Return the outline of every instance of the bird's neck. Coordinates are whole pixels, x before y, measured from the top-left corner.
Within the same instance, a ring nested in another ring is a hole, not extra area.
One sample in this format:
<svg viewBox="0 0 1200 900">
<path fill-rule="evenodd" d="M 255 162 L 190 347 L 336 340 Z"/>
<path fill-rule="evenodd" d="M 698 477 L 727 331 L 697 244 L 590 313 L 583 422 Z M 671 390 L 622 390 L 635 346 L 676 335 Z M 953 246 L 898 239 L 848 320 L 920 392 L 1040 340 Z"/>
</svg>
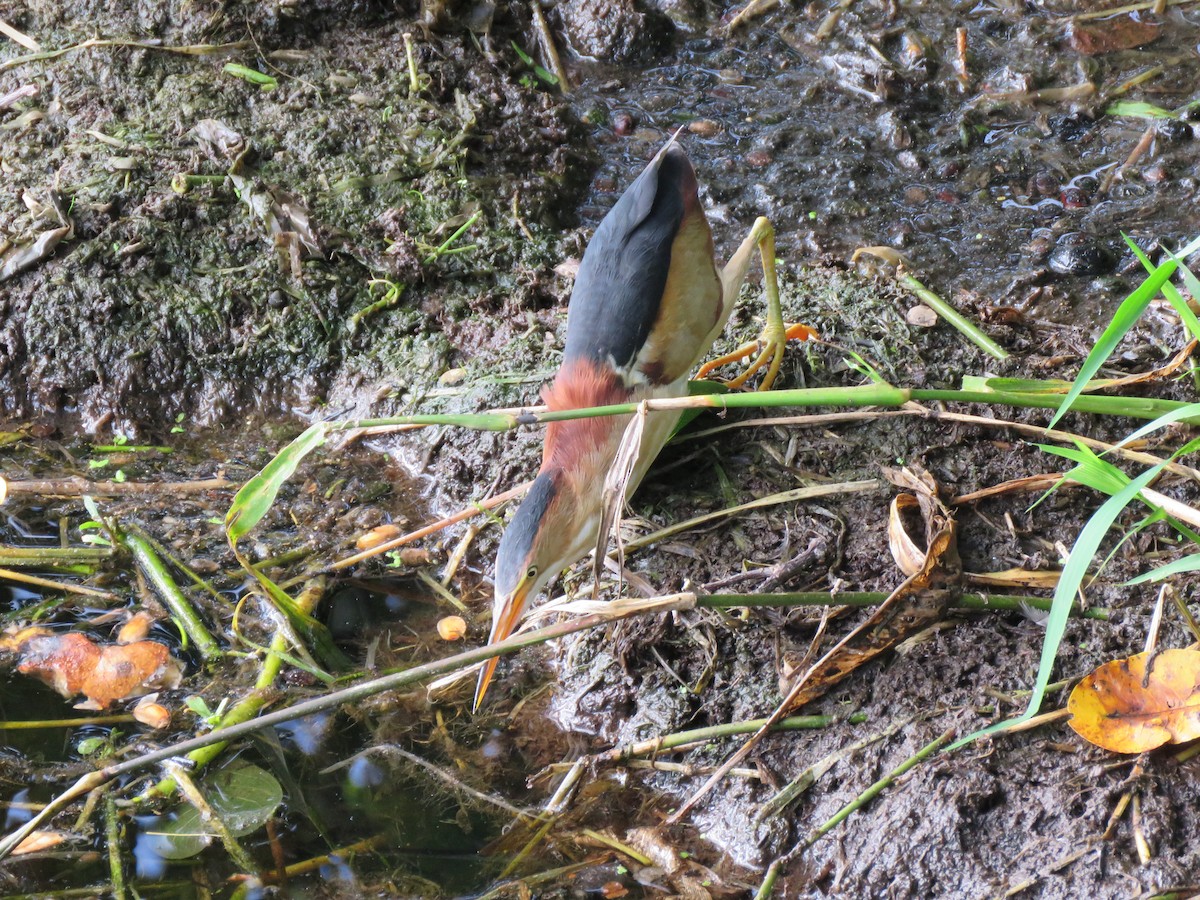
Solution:
<svg viewBox="0 0 1200 900">
<path fill-rule="evenodd" d="M 550 423 L 546 430 L 542 470 L 561 469 L 567 476 L 587 470 L 588 464 L 597 453 L 610 460 L 624 428 L 625 417 L 589 417 Z M 631 400 L 632 392 L 611 368 L 584 358 L 565 361 L 552 385 L 543 390 L 543 400 L 550 411 L 572 410 L 619 404 Z M 601 468 L 600 477 L 606 469 L 606 465 Z"/>
</svg>

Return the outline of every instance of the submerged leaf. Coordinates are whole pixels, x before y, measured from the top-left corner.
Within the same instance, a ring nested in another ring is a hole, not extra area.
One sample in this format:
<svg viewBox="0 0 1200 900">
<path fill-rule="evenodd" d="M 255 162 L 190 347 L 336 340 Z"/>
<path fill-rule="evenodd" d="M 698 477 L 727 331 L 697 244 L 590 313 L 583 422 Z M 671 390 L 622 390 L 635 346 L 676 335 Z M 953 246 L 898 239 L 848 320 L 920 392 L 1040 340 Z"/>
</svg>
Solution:
<svg viewBox="0 0 1200 900">
<path fill-rule="evenodd" d="M 1144 653 L 1106 663 L 1085 678 L 1073 690 L 1067 706 L 1073 716 L 1068 723 L 1081 737 L 1102 748 L 1119 753 L 1139 753 L 1170 743 L 1180 743 L 1200 737 L 1200 651 L 1173 649 L 1155 654 Z"/>
<path fill-rule="evenodd" d="M 271 774 L 258 766 L 247 765 L 233 769 L 223 769 L 203 784 L 202 789 L 212 811 L 234 837 L 240 837 L 258 830 L 273 816 L 283 799 L 281 785 Z M 165 859 L 178 860 L 195 856 L 212 842 L 216 834 L 215 829 L 203 820 L 200 813 L 193 806 L 182 806 L 175 817 L 148 832 L 152 852 Z"/>
</svg>

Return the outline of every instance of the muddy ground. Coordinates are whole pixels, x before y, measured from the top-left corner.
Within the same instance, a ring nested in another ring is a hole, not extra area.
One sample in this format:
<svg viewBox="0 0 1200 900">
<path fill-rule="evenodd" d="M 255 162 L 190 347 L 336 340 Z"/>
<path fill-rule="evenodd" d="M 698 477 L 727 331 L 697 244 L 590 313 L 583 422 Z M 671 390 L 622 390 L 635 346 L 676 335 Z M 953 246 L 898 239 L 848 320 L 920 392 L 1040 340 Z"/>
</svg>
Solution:
<svg viewBox="0 0 1200 900">
<path fill-rule="evenodd" d="M 2 460 L 10 480 L 94 476 L 95 445 L 119 436 L 176 450 L 109 458 L 132 481 L 249 477 L 309 419 L 409 412 L 459 412 L 530 403 L 558 364 L 572 261 L 620 190 L 681 124 L 723 256 L 761 213 L 778 228 L 785 312 L 814 326 L 828 343 L 793 348 L 781 386 L 859 384 L 846 351 L 857 351 L 895 385 L 954 387 L 965 374 L 1068 378 L 1141 271 L 1119 232 L 1154 251 L 1192 238 L 1198 173 L 1193 124 L 1200 15 L 1191 3 L 1102 19 L 1068 3 L 922 6 L 786 4 L 730 31 L 726 4 L 565 0 L 545 13 L 571 90 L 530 67 L 512 45 L 553 69 L 525 5 L 339 3 L 110 5 L 0 1 L 0 19 L 41 43 L 42 51 L 0 42 L 0 248 L 29 264 L 0 283 L 0 419 L 26 430 Z M 292 778 L 275 837 L 290 863 L 382 834 L 383 843 L 290 884 L 299 896 L 481 894 L 529 834 L 504 815 L 388 750 L 396 746 L 452 772 L 465 785 L 538 808 L 554 793 L 561 764 L 623 742 L 768 715 L 780 700 L 780 672 L 809 648 L 820 613 L 756 609 L 741 616 L 692 611 L 618 626 L 504 662 L 487 709 L 471 717 L 467 687 L 390 696 L 247 746 L 245 754 Z M 962 615 L 860 670 L 803 711 L 837 716 L 830 728 L 771 737 L 679 827 L 660 824 L 703 780 L 687 772 L 597 766 L 517 876 L 537 875 L 599 854 L 589 828 L 642 851 L 650 865 L 622 856 L 501 891 L 510 896 L 745 896 L 758 888 L 766 865 L 947 728 L 963 733 L 1022 710 L 1043 636 L 1035 615 Z M 1160 752 L 1133 763 L 1085 744 L 1061 722 L 931 759 L 795 858 L 774 888 L 785 897 L 1109 897 L 1198 893 L 1195 766 Z M 875 491 L 759 510 L 684 533 L 630 556 L 629 567 L 658 592 L 703 587 L 755 592 L 778 565 L 802 557 L 772 589 L 891 590 L 902 580 L 887 548 L 884 466 L 921 465 L 953 496 L 1063 466 L 1014 429 L 951 422 L 928 415 L 806 427 L 768 425 L 693 436 L 750 415 L 707 416 L 668 448 L 634 501 L 631 535 L 802 484 L 878 479 Z M 540 436 L 441 429 L 328 449 L 304 465 L 251 543 L 257 559 L 299 547 L 313 554 L 285 575 L 304 574 L 345 553 L 359 533 L 386 521 L 417 524 L 526 479 L 536 468 Z M 377 671 L 445 654 L 432 625 L 448 609 L 408 567 L 370 563 L 330 584 L 321 612 L 358 667 Z M 1071 488 L 1031 509 L 1032 495 L 1009 495 L 956 509 L 965 570 L 1053 569 L 1100 498 Z M 1153 594 L 1119 586 L 1174 544 L 1161 525 L 1122 547 L 1087 596 L 1114 616 L 1071 623 L 1055 673 L 1066 680 L 1143 646 Z M 218 528 L 230 491 L 112 499 L 103 512 L 145 528 L 235 598 L 242 582 Z M 6 730 L 5 799 L 45 801 L 88 762 L 78 738 L 109 732 L 90 725 L 40 741 Z M 1013 355 L 994 361 L 944 324 L 922 329 L 905 319 L 915 300 L 852 250 L 885 244 Z M 5 893 L 78 889 L 107 881 L 101 836 L 87 830 L 61 856 L 7 864 Z M 146 863 L 143 838 L 156 824 L 139 813 L 126 830 L 127 868 L 139 886 L 195 897 L 237 871 L 218 848 L 165 870 Z M 9 501 L 5 543 L 44 542 L 90 518 L 78 501 L 33 496 Z M 495 522 L 481 530 L 449 588 L 470 607 L 470 638 L 485 639 Z M 1184 345 L 1176 319 L 1154 306 L 1114 360 L 1119 372 L 1152 370 Z M 755 824 L 760 805 L 808 765 L 912 715 L 919 719 L 840 762 L 783 815 Z M 162 629 L 191 666 L 182 690 L 216 703 L 249 690 L 253 666 L 227 664 L 212 678 Z M 35 718 L 60 701 L 13 678 L 4 719 Z M 1070 414 L 1059 427 L 1106 441 L 1129 432 L 1132 422 Z M 761 324 L 761 292 L 752 285 L 723 345 L 754 336 Z M 667 758 L 705 771 L 739 746 L 728 738 Z M 93 577 L 151 605 L 128 564 Z M 437 576 L 463 526 L 424 543 Z M 1137 388 L 1173 399 L 1195 399 L 1191 379 Z M 1131 787 L 1138 794 L 1137 827 L 1127 811 L 1105 841 L 1109 818 Z M 1043 425 L 1044 412 L 973 408 L 981 415 Z M 39 594 L 10 590 L 9 621 L 23 621 Z M 285 684 L 289 700 L 321 691 L 297 668 Z M 276 77 L 270 90 L 223 70 L 228 62 Z M 94 615 L 66 602 L 49 619 L 64 628 Z M 828 623 L 827 646 L 864 615 L 850 610 Z M 1169 615 L 1160 642 L 1183 647 L 1187 632 Z M 198 600 L 211 620 L 229 626 L 233 608 Z M 266 643 L 272 625 L 246 611 L 248 629 Z M 1180 111 L 1156 121 L 1122 100 Z M 1162 490 L 1195 503 L 1197 486 L 1179 481 Z M 46 254 L 21 248 L 66 228 Z M 581 564 L 558 585 L 574 589 L 590 580 Z M 356 769 L 323 769 L 367 747 Z M 1139 862 L 1134 831 L 1149 840 L 1150 860 Z M 264 865 L 273 847 L 247 838 Z"/>
</svg>

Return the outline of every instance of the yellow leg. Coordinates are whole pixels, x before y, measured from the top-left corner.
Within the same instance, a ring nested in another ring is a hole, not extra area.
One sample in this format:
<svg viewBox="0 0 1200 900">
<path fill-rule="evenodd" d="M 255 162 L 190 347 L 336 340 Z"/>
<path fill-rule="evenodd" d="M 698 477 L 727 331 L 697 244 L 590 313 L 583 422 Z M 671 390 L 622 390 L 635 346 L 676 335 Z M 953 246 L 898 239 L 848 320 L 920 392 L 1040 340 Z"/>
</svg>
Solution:
<svg viewBox="0 0 1200 900">
<path fill-rule="evenodd" d="M 758 247 L 762 262 L 767 303 L 767 322 L 758 340 L 744 345 L 731 353 L 705 363 L 698 371 L 697 378 L 704 378 L 715 369 L 757 354 L 756 358 L 744 372 L 727 383 L 733 389 L 740 389 L 751 376 L 765 366 L 770 365 L 758 389 L 769 390 L 779 372 L 787 340 L 793 339 L 806 340 L 817 336 L 815 331 L 802 324 L 786 325 L 782 315 L 775 264 L 774 228 L 764 216 L 756 220 L 749 234 L 721 274 L 724 301 L 727 305 L 726 312 L 730 311 L 744 282 L 753 248 Z"/>
</svg>

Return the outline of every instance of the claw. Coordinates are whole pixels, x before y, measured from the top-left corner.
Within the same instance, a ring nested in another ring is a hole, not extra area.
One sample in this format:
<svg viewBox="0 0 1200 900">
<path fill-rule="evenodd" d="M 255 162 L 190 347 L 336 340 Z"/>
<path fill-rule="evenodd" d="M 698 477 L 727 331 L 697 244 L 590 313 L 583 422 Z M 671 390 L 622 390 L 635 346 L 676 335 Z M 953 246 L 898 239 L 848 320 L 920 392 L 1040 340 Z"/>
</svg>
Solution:
<svg viewBox="0 0 1200 900">
<path fill-rule="evenodd" d="M 743 345 L 732 352 L 707 362 L 699 368 L 696 378 L 703 379 L 720 367 L 737 362 L 757 354 L 757 358 L 740 374 L 726 383 L 728 387 L 735 390 L 743 387 L 750 377 L 769 363 L 770 367 L 757 390 L 769 390 L 781 365 L 787 340 L 805 340 L 814 339 L 818 336 L 816 331 L 805 325 L 797 323 L 778 329 L 768 325 L 757 340 Z"/>
</svg>

